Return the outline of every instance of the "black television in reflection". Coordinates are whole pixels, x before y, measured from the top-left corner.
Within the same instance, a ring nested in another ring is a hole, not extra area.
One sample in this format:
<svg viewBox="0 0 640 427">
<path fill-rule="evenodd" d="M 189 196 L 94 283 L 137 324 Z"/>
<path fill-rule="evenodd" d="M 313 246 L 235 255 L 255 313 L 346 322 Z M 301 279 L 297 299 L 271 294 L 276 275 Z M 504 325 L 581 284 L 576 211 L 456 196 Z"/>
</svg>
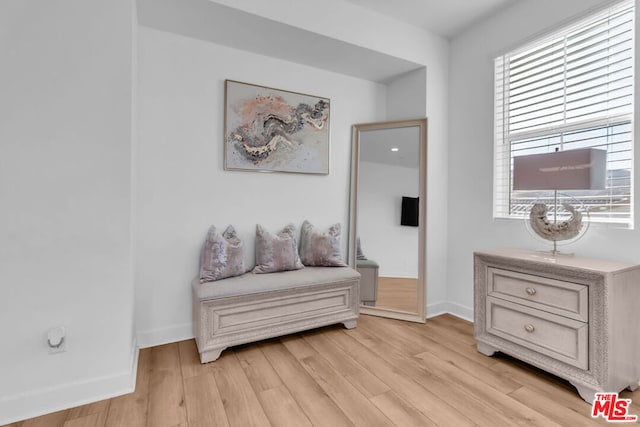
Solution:
<svg viewBox="0 0 640 427">
<path fill-rule="evenodd" d="M 419 224 L 419 197 L 410 197 L 402 196 L 401 215 L 401 225 L 406 226 L 413 226 L 417 227 Z"/>
</svg>

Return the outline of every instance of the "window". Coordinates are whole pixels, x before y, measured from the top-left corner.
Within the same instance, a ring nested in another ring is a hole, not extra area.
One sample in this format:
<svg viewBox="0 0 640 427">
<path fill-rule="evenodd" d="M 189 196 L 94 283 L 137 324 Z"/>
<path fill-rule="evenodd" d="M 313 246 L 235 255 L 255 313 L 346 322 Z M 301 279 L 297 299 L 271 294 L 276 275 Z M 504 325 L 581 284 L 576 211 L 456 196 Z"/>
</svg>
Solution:
<svg viewBox="0 0 640 427">
<path fill-rule="evenodd" d="M 632 226 L 633 126 L 633 108 L 634 74 L 633 69 L 634 1 L 625 1 L 616 4 L 571 26 L 495 59 L 495 124 L 494 217 L 509 218 L 525 216 L 530 203 L 543 194 L 511 190 L 513 156 L 589 147 L 607 150 L 607 190 L 577 191 L 566 192 L 589 207 L 591 221 L 612 222 Z"/>
</svg>

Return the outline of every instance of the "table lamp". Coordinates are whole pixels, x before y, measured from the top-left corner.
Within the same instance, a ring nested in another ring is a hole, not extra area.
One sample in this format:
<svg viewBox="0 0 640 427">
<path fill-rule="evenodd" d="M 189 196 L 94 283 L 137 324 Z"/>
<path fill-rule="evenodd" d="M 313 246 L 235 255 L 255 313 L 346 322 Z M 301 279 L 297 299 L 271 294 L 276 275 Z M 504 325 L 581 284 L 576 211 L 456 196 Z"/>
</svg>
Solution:
<svg viewBox="0 0 640 427">
<path fill-rule="evenodd" d="M 532 230 L 542 238 L 553 242 L 553 255 L 557 255 L 557 242 L 572 239 L 580 235 L 584 228 L 583 213 L 573 204 L 565 202 L 561 204 L 571 217 L 565 220 L 558 220 L 558 190 L 593 190 L 605 188 L 606 172 L 606 150 L 587 148 L 548 153 L 517 156 L 513 158 L 513 191 L 526 190 L 553 190 L 553 219 L 548 219 L 547 214 L 549 207 L 544 203 L 533 203 L 529 215 L 529 223 Z"/>
</svg>

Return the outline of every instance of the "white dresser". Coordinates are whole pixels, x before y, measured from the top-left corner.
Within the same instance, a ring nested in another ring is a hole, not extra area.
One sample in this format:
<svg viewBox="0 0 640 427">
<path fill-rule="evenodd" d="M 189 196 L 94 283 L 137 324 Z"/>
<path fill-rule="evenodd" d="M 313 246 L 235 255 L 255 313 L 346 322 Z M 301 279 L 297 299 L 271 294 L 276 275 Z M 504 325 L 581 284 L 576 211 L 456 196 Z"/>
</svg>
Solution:
<svg viewBox="0 0 640 427">
<path fill-rule="evenodd" d="M 555 255 L 512 249 L 474 252 L 474 334 L 479 352 L 489 356 L 498 351 L 511 355 L 565 379 L 576 387 L 581 397 L 588 402 L 593 402 L 595 392 L 618 392 L 626 388 L 637 389 L 640 378 L 640 265 L 561 255 Z"/>
</svg>

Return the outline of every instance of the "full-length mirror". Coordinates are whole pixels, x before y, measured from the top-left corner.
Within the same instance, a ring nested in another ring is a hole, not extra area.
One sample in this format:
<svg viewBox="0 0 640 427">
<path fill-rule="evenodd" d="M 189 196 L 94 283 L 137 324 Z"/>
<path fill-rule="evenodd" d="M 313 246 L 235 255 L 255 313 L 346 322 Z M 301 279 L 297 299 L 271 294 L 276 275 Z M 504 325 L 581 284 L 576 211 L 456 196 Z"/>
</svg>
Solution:
<svg viewBox="0 0 640 427">
<path fill-rule="evenodd" d="M 349 264 L 361 273 L 360 297 L 361 301 L 361 313 L 421 322 L 425 321 L 426 299 L 425 261 L 426 235 L 426 119 L 353 125 L 351 204 L 349 239 Z"/>
</svg>

